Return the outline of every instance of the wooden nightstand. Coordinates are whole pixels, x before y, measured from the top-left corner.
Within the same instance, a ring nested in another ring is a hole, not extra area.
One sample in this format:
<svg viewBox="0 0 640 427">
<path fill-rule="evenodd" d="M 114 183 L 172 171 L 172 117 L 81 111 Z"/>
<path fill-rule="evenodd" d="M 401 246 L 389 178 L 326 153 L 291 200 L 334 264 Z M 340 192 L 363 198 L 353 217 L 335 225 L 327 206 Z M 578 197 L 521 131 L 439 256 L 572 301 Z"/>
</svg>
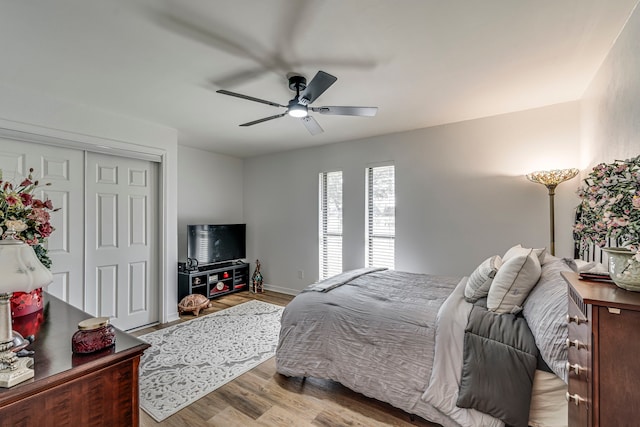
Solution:
<svg viewBox="0 0 640 427">
<path fill-rule="evenodd" d="M 613 284 L 580 280 L 576 273 L 561 273 L 569 285 L 568 330 L 568 373 L 569 426 L 636 426 L 640 419 L 640 293 L 631 292 L 619 288 Z"/>
</svg>

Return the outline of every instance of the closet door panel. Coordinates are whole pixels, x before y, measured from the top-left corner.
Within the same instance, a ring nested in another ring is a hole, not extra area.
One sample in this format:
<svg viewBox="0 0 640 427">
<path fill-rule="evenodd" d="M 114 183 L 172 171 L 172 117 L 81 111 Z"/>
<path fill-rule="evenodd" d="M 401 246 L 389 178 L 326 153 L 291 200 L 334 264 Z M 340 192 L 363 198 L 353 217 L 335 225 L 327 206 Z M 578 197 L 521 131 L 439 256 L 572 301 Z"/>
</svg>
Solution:
<svg viewBox="0 0 640 427">
<path fill-rule="evenodd" d="M 156 322 L 158 318 L 157 255 L 156 241 L 157 189 L 155 185 L 156 164 L 146 161 L 122 158 L 89 152 L 87 159 L 87 248 L 87 288 L 86 303 L 88 311 L 97 316 L 110 316 L 114 325 L 125 330 Z"/>
<path fill-rule="evenodd" d="M 16 182 L 18 177 L 22 178 L 26 176 L 26 154 L 22 152 L 16 152 L 8 151 L 12 146 L 12 141 L 1 139 L 2 147 L 0 151 L 0 169 L 3 173 L 2 179 L 5 181 L 9 181 Z"/>
<path fill-rule="evenodd" d="M 50 183 L 51 185 L 39 187 L 34 194 L 41 199 L 50 199 L 57 210 L 51 214 L 51 225 L 56 229 L 47 240 L 48 253 L 52 261 L 51 269 L 54 279 L 48 287 L 46 291 L 83 310 L 84 308 L 84 155 L 82 151 L 1 138 L 0 143 L 0 168 L 3 172 L 3 179 L 12 181 L 17 184 L 29 174 L 29 168 L 34 168 L 33 178 L 43 184 Z"/>
</svg>

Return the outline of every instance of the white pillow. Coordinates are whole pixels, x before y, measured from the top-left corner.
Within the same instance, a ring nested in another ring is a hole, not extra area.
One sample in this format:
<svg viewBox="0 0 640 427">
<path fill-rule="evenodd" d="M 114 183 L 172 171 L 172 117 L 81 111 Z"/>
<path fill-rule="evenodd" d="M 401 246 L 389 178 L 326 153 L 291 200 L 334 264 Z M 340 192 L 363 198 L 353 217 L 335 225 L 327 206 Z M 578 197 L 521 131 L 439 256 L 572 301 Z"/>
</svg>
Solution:
<svg viewBox="0 0 640 427">
<path fill-rule="evenodd" d="M 502 258 L 503 262 L 514 256 L 528 254 L 531 250 L 535 253 L 541 265 L 545 257 L 546 248 L 538 248 L 534 249 L 521 247 L 523 246 L 519 244 L 512 247 L 504 254 Z"/>
<path fill-rule="evenodd" d="M 481 298 L 487 296 L 492 282 L 502 263 L 501 256 L 496 255 L 487 259 L 480 264 L 469 277 L 464 292 L 466 300 L 470 302 L 474 302 Z"/>
<path fill-rule="evenodd" d="M 522 304 L 539 279 L 541 274 L 541 267 L 540 262 L 533 249 L 529 249 L 527 254 L 515 255 L 504 261 L 494 278 L 488 293 L 487 304 L 487 308 L 491 311 L 499 313 L 516 313 L 522 310 Z"/>
</svg>

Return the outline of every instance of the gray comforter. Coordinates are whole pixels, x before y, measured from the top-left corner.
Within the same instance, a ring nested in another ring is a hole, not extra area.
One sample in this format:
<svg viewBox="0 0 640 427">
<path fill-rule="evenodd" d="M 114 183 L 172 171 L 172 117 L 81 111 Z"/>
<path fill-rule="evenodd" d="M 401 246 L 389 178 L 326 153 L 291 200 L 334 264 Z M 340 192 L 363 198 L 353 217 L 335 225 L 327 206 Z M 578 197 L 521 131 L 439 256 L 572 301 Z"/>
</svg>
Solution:
<svg viewBox="0 0 640 427">
<path fill-rule="evenodd" d="M 524 318 L 510 314 L 499 314 L 488 311 L 485 305 L 476 304 L 471 311 L 465 331 L 463 367 L 457 404 L 460 408 L 474 408 L 500 419 L 508 425 L 515 427 L 527 427 L 528 423 L 533 382 L 537 363 L 538 350 L 533 336 Z"/>
<path fill-rule="evenodd" d="M 464 305 L 463 291 L 464 283 L 458 278 L 408 273 L 388 270 L 369 272 L 346 279 L 346 283 L 333 283 L 329 291 L 311 291 L 300 294 L 285 308 L 276 356 L 277 372 L 289 376 L 310 376 L 335 380 L 357 392 L 387 402 L 392 405 L 446 426 L 471 425 L 501 425 L 501 422 L 472 409 L 455 408 L 454 418 L 429 401 L 433 397 L 454 405 L 456 396 L 443 396 L 440 391 L 427 393 L 436 355 L 436 330 L 441 307 L 456 288 L 456 306 Z M 457 368 L 453 375 L 460 375 L 462 342 L 469 308 L 456 316 L 462 323 L 458 333 L 446 338 L 458 341 Z M 440 357 L 444 362 L 451 356 L 443 353 Z"/>
</svg>

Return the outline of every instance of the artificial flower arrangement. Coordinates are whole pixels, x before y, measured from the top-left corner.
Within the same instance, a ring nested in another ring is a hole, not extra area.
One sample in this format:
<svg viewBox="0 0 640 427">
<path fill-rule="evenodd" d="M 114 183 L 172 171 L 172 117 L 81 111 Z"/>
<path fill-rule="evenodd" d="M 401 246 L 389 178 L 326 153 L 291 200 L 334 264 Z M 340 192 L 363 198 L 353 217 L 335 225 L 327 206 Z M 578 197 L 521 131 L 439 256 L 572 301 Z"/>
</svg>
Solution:
<svg viewBox="0 0 640 427">
<path fill-rule="evenodd" d="M 635 253 L 634 259 L 640 262 L 640 204 L 640 156 L 625 160 L 617 160 L 609 164 L 602 163 L 594 167 L 584 180 L 578 191 L 578 195 L 581 199 L 579 220 L 574 227 L 575 236 L 581 241 L 582 252 L 592 243 L 602 248 L 608 246 L 613 242 Z"/>
<path fill-rule="evenodd" d="M 54 230 L 50 222 L 50 213 L 56 210 L 50 200 L 40 200 L 34 196 L 34 192 L 40 185 L 38 181 L 34 181 L 32 176 L 34 169 L 30 167 L 28 177 L 22 181 L 18 186 L 9 181 L 3 181 L 2 173 L 0 169 L 0 233 L 5 232 L 10 228 L 16 231 L 15 237 L 32 246 L 38 258 L 45 267 L 51 268 L 51 261 L 43 244 Z M 46 186 L 51 185 L 47 182 Z"/>
</svg>

